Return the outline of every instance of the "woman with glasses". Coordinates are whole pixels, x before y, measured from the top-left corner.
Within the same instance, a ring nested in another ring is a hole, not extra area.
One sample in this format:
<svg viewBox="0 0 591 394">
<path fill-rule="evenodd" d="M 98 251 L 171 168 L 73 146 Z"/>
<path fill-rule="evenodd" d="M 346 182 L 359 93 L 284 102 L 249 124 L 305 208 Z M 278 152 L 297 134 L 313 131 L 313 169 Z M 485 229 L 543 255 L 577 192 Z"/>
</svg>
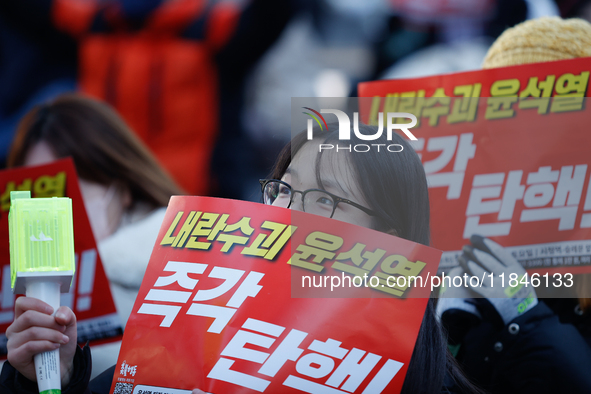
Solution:
<svg viewBox="0 0 591 394">
<path fill-rule="evenodd" d="M 428 188 L 424 169 L 418 156 L 406 140 L 394 133 L 390 142 L 383 136 L 371 144 L 400 144 L 404 149 L 400 152 L 389 152 L 383 148 L 360 152 L 333 149 L 320 151 L 319 144 L 344 145 L 338 138 L 338 125 L 328 125 L 330 131 L 314 129 L 314 140 L 309 141 L 305 131 L 297 135 L 281 152 L 270 179 L 260 180 L 264 204 L 298 210 L 389 233 L 428 246 L 430 241 Z M 448 351 L 442 330 L 434 315 L 434 303 L 432 298 L 428 303 L 404 384 L 402 393 L 480 393 L 479 389 L 470 383 L 459 369 L 453 357 Z M 368 135 L 376 135 L 376 127 L 359 125 L 360 133 Z M 352 133 L 351 140 L 346 145 L 365 144 Z"/>
</svg>

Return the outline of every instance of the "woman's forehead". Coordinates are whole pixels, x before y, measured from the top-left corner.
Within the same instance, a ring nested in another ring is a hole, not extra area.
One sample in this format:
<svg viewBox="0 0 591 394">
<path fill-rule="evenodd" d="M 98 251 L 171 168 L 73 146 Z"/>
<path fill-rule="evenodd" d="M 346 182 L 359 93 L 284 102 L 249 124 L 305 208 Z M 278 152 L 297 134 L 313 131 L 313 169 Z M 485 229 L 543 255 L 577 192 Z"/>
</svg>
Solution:
<svg viewBox="0 0 591 394">
<path fill-rule="evenodd" d="M 351 165 L 351 158 L 349 152 L 323 152 L 319 162 L 318 161 L 319 152 L 317 144 L 307 143 L 294 156 L 286 173 L 290 174 L 292 182 L 296 182 L 308 188 L 316 188 L 321 187 L 335 191 L 340 191 L 352 196 L 359 194 L 356 178 Z M 319 175 L 323 185 L 318 184 L 317 175 Z"/>
<path fill-rule="evenodd" d="M 52 147 L 48 143 L 44 141 L 40 141 L 29 148 L 24 160 L 24 165 L 27 166 L 40 165 L 49 163 L 54 161 L 58 159 Z"/>
</svg>

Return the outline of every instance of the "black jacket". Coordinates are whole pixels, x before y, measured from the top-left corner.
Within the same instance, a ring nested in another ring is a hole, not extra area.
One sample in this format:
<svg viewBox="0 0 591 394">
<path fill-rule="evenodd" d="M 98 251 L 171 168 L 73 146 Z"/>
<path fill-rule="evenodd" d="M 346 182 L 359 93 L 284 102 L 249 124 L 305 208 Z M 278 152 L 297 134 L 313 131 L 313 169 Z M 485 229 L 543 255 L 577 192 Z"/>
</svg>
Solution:
<svg viewBox="0 0 591 394">
<path fill-rule="evenodd" d="M 577 302 L 571 299 L 540 300 L 538 305 L 506 326 L 498 318 L 490 317 L 485 310 L 484 320 L 466 333 L 461 343 L 457 358 L 468 376 L 486 390 L 492 393 L 536 393 L 591 393 L 591 316 L 583 316 L 577 308 Z"/>
<path fill-rule="evenodd" d="M 74 371 L 70 383 L 66 388 L 62 388 L 62 394 L 105 394 L 109 392 L 111 381 L 98 391 L 90 391 L 89 383 L 92 366 L 90 351 L 90 347 L 86 346 L 83 349 L 77 348 L 74 363 Z M 36 382 L 31 382 L 15 370 L 8 361 L 4 363 L 0 377 L 0 392 L 3 394 L 38 394 L 38 387 Z M 112 378 L 112 370 L 111 372 L 111 380 Z"/>
</svg>

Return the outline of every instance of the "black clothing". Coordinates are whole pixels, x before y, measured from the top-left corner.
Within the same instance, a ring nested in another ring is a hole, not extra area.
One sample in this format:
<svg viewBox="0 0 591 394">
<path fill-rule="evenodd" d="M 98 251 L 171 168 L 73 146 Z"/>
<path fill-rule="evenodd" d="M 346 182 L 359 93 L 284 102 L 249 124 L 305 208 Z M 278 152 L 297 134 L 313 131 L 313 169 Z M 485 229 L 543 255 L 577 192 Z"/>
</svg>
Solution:
<svg viewBox="0 0 591 394">
<path fill-rule="evenodd" d="M 541 299 L 538 305 L 506 326 L 499 324 L 499 319 L 487 318 L 486 313 L 482 322 L 467 332 L 461 343 L 457 358 L 469 378 L 491 393 L 536 393 L 591 393 L 591 350 L 590 343 L 591 317 L 582 315 L 576 308 L 576 301 L 569 299 L 553 299 L 546 302 Z"/>
<path fill-rule="evenodd" d="M 92 366 L 90 347 L 86 346 L 83 349 L 77 348 L 74 360 L 74 370 L 69 384 L 66 388 L 62 388 L 62 394 L 108 394 L 110 389 L 110 380 L 106 386 L 100 388 L 99 391 L 91 391 L 89 387 L 89 383 Z M 30 381 L 23 376 L 7 361 L 3 366 L 0 376 L 0 392 L 3 394 L 38 394 L 38 387 L 36 382 Z"/>
</svg>

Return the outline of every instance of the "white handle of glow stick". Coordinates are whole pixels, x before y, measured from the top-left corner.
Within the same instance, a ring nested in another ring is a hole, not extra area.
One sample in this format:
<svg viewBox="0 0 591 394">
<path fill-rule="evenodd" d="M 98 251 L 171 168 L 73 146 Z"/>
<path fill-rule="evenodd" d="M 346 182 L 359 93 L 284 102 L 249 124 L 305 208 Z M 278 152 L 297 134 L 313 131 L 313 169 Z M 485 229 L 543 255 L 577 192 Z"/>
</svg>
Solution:
<svg viewBox="0 0 591 394">
<path fill-rule="evenodd" d="M 39 391 L 40 394 L 61 394 L 60 353 L 59 348 L 54 350 L 38 354 L 34 356 L 34 361 Z M 26 296 L 39 299 L 50 305 L 53 309 L 55 314 L 60 305 L 60 283 L 57 281 L 52 281 L 45 278 L 28 278 L 26 285 Z"/>
</svg>

